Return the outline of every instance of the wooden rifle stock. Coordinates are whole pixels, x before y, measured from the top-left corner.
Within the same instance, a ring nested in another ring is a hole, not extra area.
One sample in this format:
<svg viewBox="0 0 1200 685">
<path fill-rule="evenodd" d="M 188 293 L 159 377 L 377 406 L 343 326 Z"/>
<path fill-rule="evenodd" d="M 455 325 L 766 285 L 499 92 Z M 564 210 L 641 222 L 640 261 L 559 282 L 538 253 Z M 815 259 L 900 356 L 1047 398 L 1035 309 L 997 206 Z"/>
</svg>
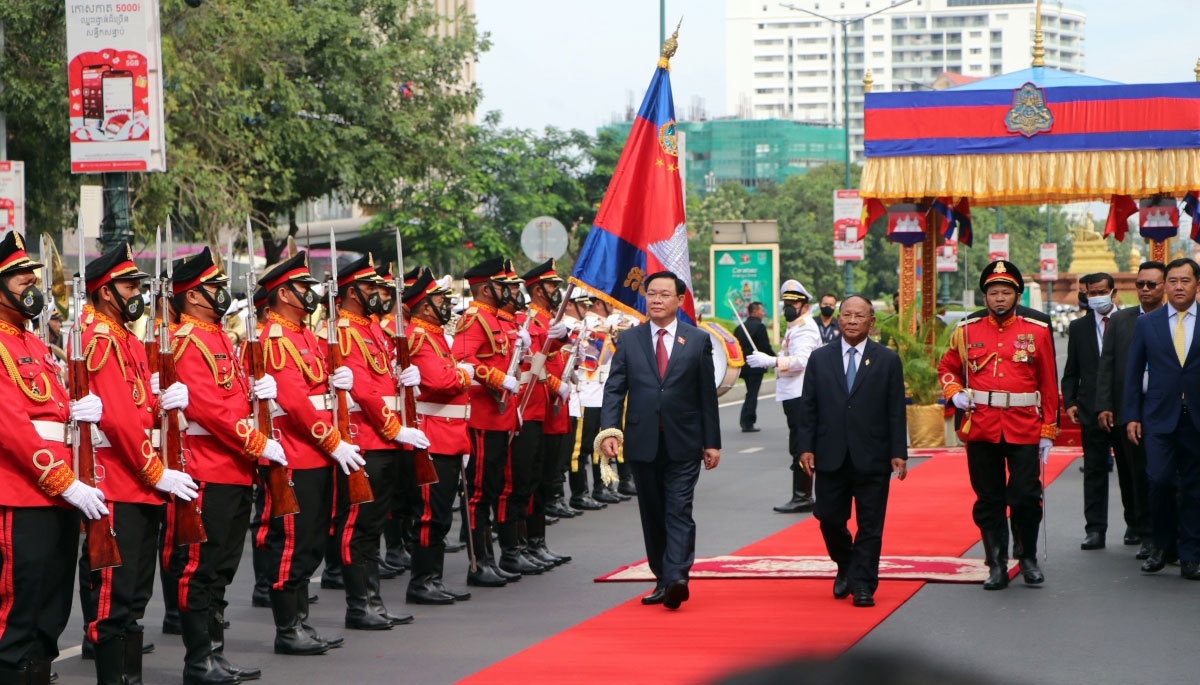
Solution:
<svg viewBox="0 0 1200 685">
<path fill-rule="evenodd" d="M 374 500 L 374 496 L 364 467 L 349 473 L 347 477 L 348 498 L 350 505 L 364 504 Z M 336 410 L 334 419 L 336 426 L 341 433 L 341 439 L 348 443 L 353 444 L 353 439 L 349 417 L 349 403 L 348 392 L 341 390 L 336 390 Z M 344 360 L 337 337 L 336 329 L 329 343 L 330 372 L 342 366 Z M 330 312 L 328 316 L 337 317 L 336 312 Z"/>
<path fill-rule="evenodd" d="M 270 516 L 274 518 L 300 513 L 300 507 L 286 466 L 273 462 L 269 462 L 267 468 L 266 486 L 271 506 Z M 274 430 L 269 399 L 254 399 L 254 412 L 258 430 L 269 438 L 273 438 Z M 265 375 L 264 353 L 261 340 L 253 339 L 246 342 L 251 374 L 255 380 L 260 379 Z M 248 336 L 254 335 L 253 331 L 248 330 Z"/>
<path fill-rule="evenodd" d="M 208 541 L 204 527 L 198 498 L 190 502 L 184 502 L 176 499 L 172 508 L 174 512 L 174 533 L 176 545 L 184 546 Z M 185 473 L 186 467 L 184 459 L 178 410 L 160 411 L 160 426 L 161 454 L 167 468 Z M 158 341 L 147 343 L 148 356 L 151 370 L 159 372 L 160 388 L 165 390 L 177 381 L 173 354 L 167 346 Z"/>
<path fill-rule="evenodd" d="M 427 449 L 413 449 L 414 474 L 416 485 L 421 486 L 435 484 L 439 479 L 431 457 Z M 416 423 L 416 404 L 415 395 L 411 387 L 401 386 L 400 390 L 403 407 L 401 414 L 401 423 L 406 427 L 413 427 Z M 402 330 L 396 339 L 396 345 L 398 368 L 402 370 L 411 366 L 409 346 Z"/>
<path fill-rule="evenodd" d="M 122 562 L 117 545 L 116 536 L 110 515 L 104 515 L 95 520 L 84 518 L 85 524 L 89 567 L 92 571 L 121 566 Z M 84 483 L 93 487 L 98 487 L 92 438 L 91 423 L 77 422 L 76 426 L 75 443 L 78 465 L 77 475 Z M 73 400 L 81 399 L 89 394 L 89 385 L 85 359 L 80 350 L 75 349 L 75 358 L 70 361 L 69 371 L 70 395 Z"/>
</svg>

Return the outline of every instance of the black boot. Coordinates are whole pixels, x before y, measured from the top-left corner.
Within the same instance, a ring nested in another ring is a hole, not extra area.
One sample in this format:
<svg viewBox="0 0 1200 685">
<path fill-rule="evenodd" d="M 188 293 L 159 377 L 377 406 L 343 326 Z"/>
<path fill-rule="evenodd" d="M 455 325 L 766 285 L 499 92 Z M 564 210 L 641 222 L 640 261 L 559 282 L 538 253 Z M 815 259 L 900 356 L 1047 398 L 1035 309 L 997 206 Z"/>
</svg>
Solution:
<svg viewBox="0 0 1200 685">
<path fill-rule="evenodd" d="M 456 601 L 465 601 L 471 599 L 471 593 L 468 591 L 459 591 L 448 588 L 443 582 L 444 562 L 444 551 L 436 546 L 429 548 L 431 571 L 431 581 L 434 587 L 443 593 L 450 596 Z"/>
<path fill-rule="evenodd" d="M 390 612 L 384 604 L 380 592 L 380 577 L 377 572 L 373 572 L 372 568 L 378 569 L 378 563 L 373 567 L 368 564 L 366 577 L 369 599 L 369 605 L 373 611 L 387 619 L 393 625 L 402 625 L 414 622 L 414 616 L 406 613 L 394 614 Z"/>
<path fill-rule="evenodd" d="M 632 497 L 637 495 L 637 491 L 634 482 L 631 467 L 625 462 L 618 462 L 617 468 L 619 476 L 619 482 L 617 488 L 617 492 L 621 495 Z"/>
<path fill-rule="evenodd" d="M 528 561 L 543 568 L 543 571 L 550 571 L 558 565 L 551 560 L 544 560 L 534 553 L 529 544 L 529 536 L 528 531 L 531 526 L 529 521 L 521 520 L 517 522 L 518 534 L 518 544 L 521 556 Z M 544 531 L 547 523 L 543 518 L 533 523 L 541 530 Z"/>
<path fill-rule="evenodd" d="M 442 554 L 441 548 L 431 548 L 418 545 L 412 549 L 412 569 L 411 576 L 406 593 L 406 601 L 410 603 L 428 605 L 446 605 L 454 603 L 455 598 L 447 593 L 442 592 L 434 583 L 436 571 L 435 555 L 440 558 Z"/>
<path fill-rule="evenodd" d="M 272 606 L 271 600 L 269 595 L 270 585 L 269 581 L 265 577 L 261 578 L 257 578 L 252 593 L 252 607 L 267 608 Z"/>
<path fill-rule="evenodd" d="M 802 469 L 796 468 L 792 473 L 792 498 L 788 502 L 772 508 L 775 511 L 781 513 L 800 513 L 812 511 L 814 504 L 811 496 L 813 484 L 812 476 L 807 474 Z"/>
<path fill-rule="evenodd" d="M 209 613 L 209 636 L 211 641 L 213 658 L 225 670 L 237 676 L 243 681 L 254 680 L 261 677 L 261 670 L 253 667 L 244 667 L 233 663 L 226 658 L 223 652 L 224 646 L 224 640 L 225 622 L 221 611 L 212 608 Z"/>
<path fill-rule="evenodd" d="M 623 500 L 599 480 L 597 480 L 593 487 L 591 498 L 598 503 L 609 504 L 619 503 Z"/>
<path fill-rule="evenodd" d="M 447 536 L 443 538 L 443 548 L 446 553 L 456 553 L 465 549 L 466 547 L 465 539 L 459 542 L 451 542 Z"/>
<path fill-rule="evenodd" d="M 343 576 L 343 569 L 339 559 L 335 557 L 331 559 L 327 554 L 324 569 L 321 576 L 320 585 L 321 589 L 343 589 L 345 586 Z"/>
<path fill-rule="evenodd" d="M 527 530 L 529 536 L 527 543 L 529 551 L 539 560 L 556 566 L 566 563 L 573 558 L 569 555 L 559 554 L 549 549 L 546 542 L 546 535 L 545 526 L 540 524 L 536 521 L 530 521 Z"/>
<path fill-rule="evenodd" d="M 1044 574 L 1037 564 L 1037 525 L 1031 526 L 1025 524 L 1014 528 L 1018 531 L 1014 538 L 1014 555 L 1018 560 L 1025 585 L 1035 585 L 1043 583 L 1045 579 Z M 1017 552 L 1019 546 L 1021 552 Z"/>
<path fill-rule="evenodd" d="M 93 650 L 97 680 L 97 685 L 125 685 L 125 679 L 126 640 L 125 636 L 119 636 L 103 642 L 95 644 Z"/>
<path fill-rule="evenodd" d="M 467 582 L 468 586 L 487 587 L 504 587 L 509 580 L 495 571 L 490 563 L 488 551 L 490 547 L 489 539 L 490 535 L 486 528 L 478 528 L 472 532 L 472 543 L 476 556 L 476 571 L 468 571 Z"/>
<path fill-rule="evenodd" d="M 391 621 L 370 606 L 370 591 L 367 581 L 367 572 L 365 567 L 361 565 L 349 565 L 343 567 L 347 608 L 345 616 L 345 627 L 350 629 L 363 630 L 389 630 L 392 626 Z"/>
<path fill-rule="evenodd" d="M 269 590 L 269 597 L 276 628 L 274 650 L 276 654 L 299 655 L 311 655 L 322 654 L 330 648 L 327 643 L 314 639 L 303 629 L 298 611 L 298 593 L 293 590 Z"/>
<path fill-rule="evenodd" d="M 301 629 L 314 640 L 324 643 L 330 648 L 340 648 L 344 642 L 344 638 L 339 636 L 328 638 L 318 634 L 314 627 L 308 623 L 309 607 L 312 598 L 309 594 L 308 582 L 306 581 L 295 590 L 297 613 L 300 623 Z"/>
<path fill-rule="evenodd" d="M 540 564 L 533 563 L 522 554 L 517 531 L 517 522 L 510 521 L 498 524 L 499 541 L 501 552 L 499 563 L 500 569 L 509 573 L 525 575 L 539 575 L 544 572 L 544 567 Z"/>
<path fill-rule="evenodd" d="M 142 656 L 148 651 L 143 649 L 143 642 L 144 634 L 140 632 L 130 632 L 125 635 L 125 656 L 124 665 L 125 685 L 143 685 L 142 670 Z"/>
<path fill-rule="evenodd" d="M 162 623 L 162 633 L 169 634 L 181 635 L 182 631 L 180 613 L 178 607 L 168 607 L 165 611 Z"/>
<path fill-rule="evenodd" d="M 50 673 L 51 675 L 50 663 L 45 661 L 26 661 L 21 663 L 20 668 L 16 669 L 6 669 L 0 668 L 0 685 L 47 685 L 51 682 Z"/>
<path fill-rule="evenodd" d="M 209 612 L 182 611 L 180 618 L 183 641 L 185 648 L 185 664 L 183 672 L 183 685 L 236 685 L 241 682 L 241 678 L 225 669 L 213 656 L 212 648 L 213 644 L 209 631 L 211 623 Z"/>
<path fill-rule="evenodd" d="M 484 550 L 480 558 L 486 560 L 486 564 L 490 567 L 493 573 L 506 581 L 510 583 L 520 581 L 523 576 L 519 573 L 511 573 L 501 568 L 498 562 L 495 552 L 495 544 L 498 536 L 493 532 L 492 527 L 488 526 L 484 535 L 485 545 L 477 549 Z"/>
<path fill-rule="evenodd" d="M 1008 567 L 1008 531 L 1006 527 L 1002 526 L 996 530 L 984 531 L 983 536 L 986 563 L 989 570 L 989 575 L 983 586 L 985 590 L 1000 590 L 1006 588 L 1009 582 Z"/>
<path fill-rule="evenodd" d="M 384 527 L 384 534 L 386 550 L 384 561 L 387 565 L 400 571 L 405 571 L 411 568 L 412 562 L 408 547 L 409 543 L 408 526 L 408 517 L 394 514 L 388 520 Z"/>
</svg>

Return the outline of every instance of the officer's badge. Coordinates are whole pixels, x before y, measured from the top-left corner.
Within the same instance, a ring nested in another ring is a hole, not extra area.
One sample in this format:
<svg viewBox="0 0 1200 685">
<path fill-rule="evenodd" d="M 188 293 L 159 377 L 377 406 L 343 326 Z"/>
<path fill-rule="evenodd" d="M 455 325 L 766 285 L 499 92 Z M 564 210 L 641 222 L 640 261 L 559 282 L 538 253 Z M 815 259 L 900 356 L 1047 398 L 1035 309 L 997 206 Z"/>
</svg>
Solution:
<svg viewBox="0 0 1200 685">
<path fill-rule="evenodd" d="M 1050 131 L 1053 123 L 1053 116 L 1046 104 L 1044 91 L 1031 82 L 1026 82 L 1023 86 L 1014 90 L 1013 105 L 1007 114 L 1005 121 L 1007 129 L 1010 133 L 1019 133 L 1027 138 L 1031 137 L 1039 133 Z"/>
<path fill-rule="evenodd" d="M 676 125 L 674 120 L 670 120 L 661 126 L 658 132 L 658 141 L 663 152 L 668 155 L 678 157 L 678 149 Z"/>
</svg>

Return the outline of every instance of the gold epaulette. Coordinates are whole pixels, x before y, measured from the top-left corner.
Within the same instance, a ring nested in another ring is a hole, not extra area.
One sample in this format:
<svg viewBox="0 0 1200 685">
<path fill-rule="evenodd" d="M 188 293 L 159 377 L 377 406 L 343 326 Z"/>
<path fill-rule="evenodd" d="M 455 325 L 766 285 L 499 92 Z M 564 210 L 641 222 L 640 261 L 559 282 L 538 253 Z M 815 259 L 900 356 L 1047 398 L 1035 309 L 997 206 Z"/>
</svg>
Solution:
<svg viewBox="0 0 1200 685">
<path fill-rule="evenodd" d="M 268 338 L 281 338 L 284 336 L 283 329 L 281 325 L 277 323 L 270 324 L 268 331 Z"/>
<path fill-rule="evenodd" d="M 192 323 L 187 323 L 180 326 L 176 329 L 175 336 L 177 338 L 186 338 L 192 331 L 194 327 Z"/>
<path fill-rule="evenodd" d="M 94 333 L 98 335 L 106 335 L 111 332 L 108 324 L 104 322 L 101 322 L 96 325 L 94 329 Z"/>
<path fill-rule="evenodd" d="M 1025 322 L 1037 325 L 1044 328 L 1049 328 L 1049 324 L 1043 321 L 1036 319 L 1032 318 L 1028 318 L 1018 315 L 1018 318 Z"/>
<path fill-rule="evenodd" d="M 416 354 L 421 347 L 423 345 L 428 334 L 424 329 L 419 326 L 415 326 L 412 335 L 408 336 L 409 352 L 410 354 Z"/>
<path fill-rule="evenodd" d="M 339 317 L 336 326 L 339 328 L 348 328 L 352 325 L 349 319 L 345 317 Z"/>
<path fill-rule="evenodd" d="M 464 311 L 462 316 L 458 320 L 456 328 L 456 334 L 463 332 L 475 321 L 480 319 L 478 309 L 475 307 L 469 307 Z"/>
</svg>

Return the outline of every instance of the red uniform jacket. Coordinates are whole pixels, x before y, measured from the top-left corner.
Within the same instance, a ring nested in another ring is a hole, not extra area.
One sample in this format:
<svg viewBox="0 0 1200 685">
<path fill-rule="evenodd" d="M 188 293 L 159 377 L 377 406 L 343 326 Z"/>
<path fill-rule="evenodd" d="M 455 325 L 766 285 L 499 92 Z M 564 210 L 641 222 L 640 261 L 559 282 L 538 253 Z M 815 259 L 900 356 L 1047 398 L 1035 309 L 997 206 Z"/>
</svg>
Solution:
<svg viewBox="0 0 1200 685">
<path fill-rule="evenodd" d="M 268 335 L 263 339 L 265 371 L 276 379 L 278 396 L 276 402 L 284 414 L 274 417 L 274 426 L 281 432 L 281 442 L 291 469 L 298 470 L 328 468 L 333 463 L 328 457 L 341 441 L 341 434 L 333 427 L 331 412 L 323 406 L 327 387 L 327 376 L 325 368 L 325 341 L 320 341 L 304 326 L 295 324 L 274 313 L 269 313 L 265 329 Z"/>
<path fill-rule="evenodd" d="M 147 433 L 156 426 L 157 403 L 151 392 L 148 364 L 143 345 L 121 325 L 87 305 L 84 309 L 85 325 L 82 335 L 83 352 L 88 370 L 90 391 L 101 399 L 104 408 L 101 420 L 93 430 L 94 441 L 107 440 L 108 446 L 97 445 L 95 449 L 96 464 L 104 470 L 99 486 L 108 501 L 143 504 L 160 504 L 164 502 L 163 496 L 152 487 L 161 477 L 164 467 Z M 102 438 L 95 429 L 99 428 Z"/>
<path fill-rule="evenodd" d="M 537 377 L 528 379 L 532 389 L 522 388 L 522 392 L 530 392 L 530 397 L 521 418 L 525 421 L 545 421 L 548 414 L 550 396 L 547 391 L 547 381 L 551 367 L 548 362 L 543 367 Z M 535 305 L 530 305 L 526 315 L 532 317 L 527 330 L 531 339 L 531 346 L 529 351 L 531 362 L 534 355 L 540 354 L 546 345 L 551 318 L 549 313 Z M 556 339 L 550 343 L 548 360 L 556 356 L 564 344 Z M 523 375 L 531 371 L 532 363 L 524 363 L 522 367 Z"/>
<path fill-rule="evenodd" d="M 468 406 L 468 397 L 472 379 L 462 370 L 458 368 L 440 325 L 413 318 L 408 324 L 406 330 L 410 352 L 410 363 L 418 367 L 421 373 L 420 395 L 417 407 L 420 426 L 430 441 L 429 451 L 433 454 L 457 457 L 470 451 L 470 444 L 467 432 L 467 420 L 462 417 Z"/>
<path fill-rule="evenodd" d="M 392 371 L 391 347 L 386 340 L 387 336 L 378 323 L 350 312 L 340 311 L 337 327 L 339 344 L 345 366 L 351 369 L 354 375 L 354 384 L 350 394 L 350 422 L 358 427 L 353 441 L 363 450 L 389 450 L 399 448 L 394 441 L 400 429 L 400 422 L 394 411 L 397 381 Z"/>
<path fill-rule="evenodd" d="M 0 357 L 6 373 L 0 380 L 0 406 L 4 407 L 8 418 L 4 427 L 4 438 L 0 443 L 0 506 L 19 507 L 67 506 L 58 495 L 75 481 L 71 450 L 63 443 L 63 434 L 56 434 L 57 439 L 43 438 L 32 421 L 65 424 L 69 418 L 69 396 L 59 375 L 60 371 L 50 350 L 35 335 L 4 322 L 0 322 Z M 43 430 L 49 434 L 54 427 L 43 425 Z"/>
<path fill-rule="evenodd" d="M 566 382 L 562 377 L 565 370 L 567 359 L 570 355 L 572 347 L 560 343 L 558 350 L 550 355 L 546 363 L 547 377 L 546 387 L 549 405 L 546 418 L 543 423 L 543 434 L 548 435 L 558 435 L 570 433 L 570 415 L 567 401 L 560 401 L 558 393 L 562 383 Z"/>
<path fill-rule="evenodd" d="M 1046 324 L 1014 315 L 1002 322 L 990 315 L 962 322 L 952 333 L 950 347 L 940 362 L 939 372 L 947 405 L 956 393 L 965 388 L 973 389 L 978 405 L 964 418 L 958 432 L 963 441 L 998 443 L 1002 440 L 1012 444 L 1037 444 L 1041 437 L 1056 438 L 1059 394 L 1051 335 Z M 1040 406 L 1002 408 L 982 405 L 987 391 L 1018 393 L 1040 392 Z"/>
<path fill-rule="evenodd" d="M 177 379 L 189 387 L 189 404 L 184 413 L 189 425 L 184 437 L 184 446 L 187 451 L 186 470 L 197 482 L 250 486 L 252 480 L 252 469 L 262 454 L 267 437 L 252 426 L 249 398 L 250 383 L 234 352 L 231 342 L 220 327 L 184 314 L 172 340 Z"/>
<path fill-rule="evenodd" d="M 466 310 L 460 320 L 452 348 L 455 360 L 474 365 L 474 377 L 469 392 L 471 412 L 467 425 L 476 429 L 509 432 L 517 427 L 516 405 L 520 395 L 510 397 L 503 415 L 499 412 L 498 401 L 512 352 L 515 329 L 511 324 L 502 324 L 494 307 L 477 303 Z"/>
</svg>

